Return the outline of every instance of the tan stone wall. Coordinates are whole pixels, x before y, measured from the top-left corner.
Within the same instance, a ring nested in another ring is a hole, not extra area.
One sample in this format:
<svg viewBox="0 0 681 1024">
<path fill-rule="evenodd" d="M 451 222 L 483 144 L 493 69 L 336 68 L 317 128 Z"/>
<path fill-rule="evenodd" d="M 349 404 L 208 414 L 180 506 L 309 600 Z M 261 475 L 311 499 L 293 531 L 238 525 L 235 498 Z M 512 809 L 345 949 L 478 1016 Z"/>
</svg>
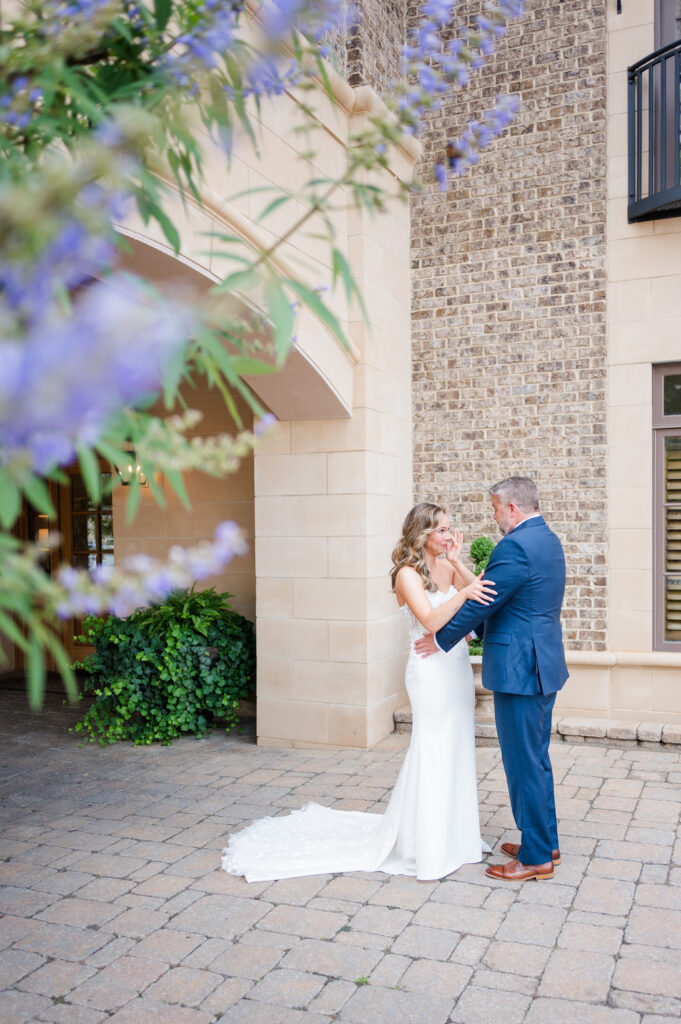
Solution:
<svg viewBox="0 0 681 1024">
<path fill-rule="evenodd" d="M 159 481 L 168 503 L 166 510 L 159 508 L 149 486 L 143 488 L 139 511 L 131 524 L 125 523 L 125 501 L 128 489 L 119 486 L 114 495 L 114 523 L 115 555 L 117 562 L 130 554 L 142 552 L 164 560 L 173 544 L 190 547 L 213 537 L 216 526 L 223 520 L 233 520 L 241 527 L 249 545 L 248 554 L 232 559 L 225 571 L 197 584 L 200 588 L 214 586 L 218 592 L 227 592 L 233 595 L 230 604 L 252 621 L 255 617 L 254 518 L 253 456 L 243 459 L 237 471 L 220 480 L 194 471 L 184 477 L 192 508 L 186 509 L 162 476 Z M 232 422 L 221 395 L 200 384 L 185 394 L 188 406 L 203 412 L 203 419 L 193 433 L 208 436 L 224 433 L 235 434 L 239 428 Z M 242 399 L 237 399 L 237 406 L 245 424 L 250 427 L 253 415 Z"/>
<path fill-rule="evenodd" d="M 538 481 L 544 515 L 563 541 L 569 570 L 563 622 L 568 647 L 576 649 L 604 650 L 607 630 L 606 277 L 606 5 L 529 0 L 525 17 L 512 25 L 485 68 L 472 74 L 471 87 L 457 93 L 428 122 L 421 171 L 427 185 L 412 210 L 414 477 L 415 497 L 441 501 L 470 540 L 480 533 L 498 537 L 487 508 L 486 486 L 510 474 L 532 475 Z M 447 140 L 458 138 L 468 118 L 490 106 L 497 92 L 519 92 L 522 107 L 513 128 L 483 152 L 479 165 L 454 182 L 449 194 L 440 194 L 430 182 L 434 160 L 443 158 Z M 482 7 L 476 0 L 457 5 L 457 18 L 465 18 Z"/>
</svg>

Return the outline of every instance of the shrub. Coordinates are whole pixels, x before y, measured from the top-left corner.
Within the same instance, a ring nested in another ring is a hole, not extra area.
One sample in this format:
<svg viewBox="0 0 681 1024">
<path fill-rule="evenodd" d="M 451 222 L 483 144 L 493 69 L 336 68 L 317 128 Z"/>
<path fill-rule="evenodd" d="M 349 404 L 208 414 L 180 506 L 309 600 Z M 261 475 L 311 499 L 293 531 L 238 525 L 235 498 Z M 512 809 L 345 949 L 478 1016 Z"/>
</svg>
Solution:
<svg viewBox="0 0 681 1024">
<path fill-rule="evenodd" d="M 474 570 L 477 575 L 486 568 L 490 557 L 495 545 L 489 537 L 483 535 L 478 537 L 471 543 L 470 554 L 474 564 Z M 482 654 L 483 648 L 483 639 L 475 639 L 469 642 L 469 651 L 471 655 L 477 655 Z"/>
<path fill-rule="evenodd" d="M 95 699 L 75 729 L 104 744 L 131 739 L 135 744 L 166 743 L 187 732 L 201 737 L 212 724 L 223 721 L 228 732 L 238 721 L 239 699 L 253 691 L 255 680 L 255 643 L 253 623 L 234 611 L 228 603 L 229 594 L 216 594 L 213 588 L 197 592 L 177 590 L 159 606 L 141 609 L 124 619 L 113 616 L 106 619 L 87 617 L 80 641 L 93 645 L 96 651 L 75 666 L 89 674 L 83 691 Z"/>
</svg>

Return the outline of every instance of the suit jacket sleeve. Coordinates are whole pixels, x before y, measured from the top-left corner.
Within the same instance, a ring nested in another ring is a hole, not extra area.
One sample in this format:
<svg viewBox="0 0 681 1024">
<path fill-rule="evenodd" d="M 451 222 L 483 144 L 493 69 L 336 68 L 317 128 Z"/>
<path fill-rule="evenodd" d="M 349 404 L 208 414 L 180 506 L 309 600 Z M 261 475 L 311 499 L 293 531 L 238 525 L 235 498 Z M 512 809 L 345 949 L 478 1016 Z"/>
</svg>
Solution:
<svg viewBox="0 0 681 1024">
<path fill-rule="evenodd" d="M 509 537 L 500 542 L 494 550 L 485 573 L 485 578 L 494 582 L 497 595 L 490 605 L 482 605 L 474 601 L 466 601 L 452 619 L 435 634 L 437 644 L 444 652 L 448 651 L 460 640 L 474 629 L 480 636 L 484 631 L 484 622 L 497 613 L 500 609 L 528 579 L 530 570 L 527 556 L 522 546 L 516 543 Z"/>
</svg>

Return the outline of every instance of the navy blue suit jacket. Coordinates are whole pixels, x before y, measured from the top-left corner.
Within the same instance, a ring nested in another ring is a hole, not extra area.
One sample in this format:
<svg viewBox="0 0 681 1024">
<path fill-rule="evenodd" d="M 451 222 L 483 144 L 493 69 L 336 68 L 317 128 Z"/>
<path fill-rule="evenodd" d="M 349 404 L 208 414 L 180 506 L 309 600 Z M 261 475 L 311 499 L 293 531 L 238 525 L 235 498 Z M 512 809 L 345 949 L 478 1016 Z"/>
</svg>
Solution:
<svg viewBox="0 0 681 1024">
<path fill-rule="evenodd" d="M 451 620 L 436 633 L 437 644 L 446 652 L 472 630 L 484 635 L 482 682 L 489 690 L 522 695 L 555 693 L 562 687 L 568 676 L 562 640 L 560 615 L 565 586 L 565 561 L 560 540 L 548 527 L 542 517 L 538 516 L 522 522 L 499 542 L 492 552 L 484 577 L 494 581 L 497 596 L 492 604 L 485 606 L 468 600 Z"/>
</svg>

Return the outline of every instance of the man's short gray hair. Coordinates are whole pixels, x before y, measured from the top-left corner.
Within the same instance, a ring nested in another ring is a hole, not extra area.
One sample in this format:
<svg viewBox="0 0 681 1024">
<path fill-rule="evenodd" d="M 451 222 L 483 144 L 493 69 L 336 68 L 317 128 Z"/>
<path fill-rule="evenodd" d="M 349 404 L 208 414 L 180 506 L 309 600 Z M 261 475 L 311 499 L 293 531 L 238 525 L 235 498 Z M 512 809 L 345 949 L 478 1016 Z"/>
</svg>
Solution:
<svg viewBox="0 0 681 1024">
<path fill-rule="evenodd" d="M 511 477 L 501 481 L 488 489 L 491 496 L 497 495 L 503 504 L 514 503 L 525 515 L 539 511 L 539 504 L 537 486 L 532 479 L 524 477 Z"/>
</svg>

